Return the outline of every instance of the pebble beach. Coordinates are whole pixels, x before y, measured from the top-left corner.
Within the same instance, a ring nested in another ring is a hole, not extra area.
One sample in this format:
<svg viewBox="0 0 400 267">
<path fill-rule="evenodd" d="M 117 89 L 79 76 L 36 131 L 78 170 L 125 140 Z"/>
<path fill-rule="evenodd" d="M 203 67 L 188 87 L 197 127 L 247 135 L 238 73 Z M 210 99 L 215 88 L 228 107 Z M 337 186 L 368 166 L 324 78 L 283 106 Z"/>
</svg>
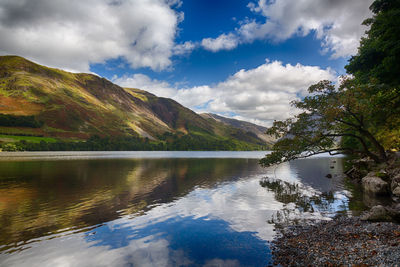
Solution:
<svg viewBox="0 0 400 267">
<path fill-rule="evenodd" d="M 389 222 L 371 222 L 363 221 L 356 217 L 347 218 L 345 217 L 339 217 L 329 221 L 322 221 L 312 225 L 291 226 L 282 229 L 279 236 L 273 243 L 273 247 L 274 265 L 289 266 L 400 266 L 400 224 Z"/>
</svg>

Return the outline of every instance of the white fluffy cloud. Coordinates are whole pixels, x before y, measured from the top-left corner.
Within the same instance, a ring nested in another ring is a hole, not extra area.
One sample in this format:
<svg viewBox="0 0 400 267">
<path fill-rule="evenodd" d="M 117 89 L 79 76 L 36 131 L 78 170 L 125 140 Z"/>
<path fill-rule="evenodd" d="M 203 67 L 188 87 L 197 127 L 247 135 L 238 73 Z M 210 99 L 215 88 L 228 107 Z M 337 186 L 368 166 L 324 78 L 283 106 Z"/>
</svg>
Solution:
<svg viewBox="0 0 400 267">
<path fill-rule="evenodd" d="M 183 42 L 185 43 L 175 45 L 175 46 L 173 49 L 173 54 L 176 55 L 183 55 L 191 53 L 196 47 L 197 45 L 196 43 L 189 41 Z"/>
<path fill-rule="evenodd" d="M 113 82 L 126 87 L 134 87 L 144 89 L 157 95 L 172 98 L 184 105 L 200 112 L 212 112 L 222 114 L 236 114 L 234 118 L 255 122 L 259 124 L 268 125 L 275 119 L 284 119 L 292 115 L 296 112 L 290 105 L 290 101 L 297 99 L 305 95 L 308 87 L 312 84 L 324 79 L 332 80 L 336 79 L 335 74 L 331 69 L 322 69 L 316 66 L 311 66 L 284 64 L 279 61 L 275 61 L 271 62 L 267 60 L 265 64 L 263 64 L 256 68 L 248 70 L 241 70 L 228 78 L 224 81 L 212 86 L 207 85 L 181 89 L 172 86 L 166 82 L 156 80 L 152 80 L 147 76 L 140 74 L 136 74 L 130 77 L 113 78 Z"/>
<path fill-rule="evenodd" d="M 121 57 L 125 59 L 134 67 L 149 67 L 154 70 L 162 70 L 171 65 L 171 58 L 175 46 L 174 42 L 178 24 L 183 16 L 173 10 L 172 5 L 179 5 L 180 1 L 176 0 L 71 0 L 1 0 L 0 5 L 0 54 L 15 54 L 27 57 L 42 64 L 78 71 L 89 71 L 89 63 L 101 63 L 108 59 Z"/>
<path fill-rule="evenodd" d="M 322 51 L 332 53 L 332 58 L 345 57 L 354 54 L 357 50 L 360 39 L 366 29 L 361 23 L 366 18 L 372 15 L 369 9 L 372 0 L 354 0 L 350 1 L 346 0 L 298 0 L 294 1 L 290 0 L 278 0 L 272 1 L 260 0 L 256 3 L 251 2 L 248 6 L 252 11 L 261 15 L 265 18 L 265 22 L 261 23 L 251 20 L 242 22 L 240 27 L 228 35 L 224 34 L 214 39 L 206 38 L 207 42 L 212 43 L 219 43 L 212 51 L 232 49 L 241 43 L 247 43 L 259 39 L 267 39 L 275 41 L 283 41 L 297 35 L 302 36 L 308 35 L 312 31 L 316 32 L 316 37 L 321 40 Z M 229 40 L 224 37 L 230 36 Z M 231 40 L 237 40 L 233 43 Z"/>
<path fill-rule="evenodd" d="M 130 76 L 125 76 L 119 77 L 115 76 L 112 78 L 112 82 L 117 84 L 123 87 L 134 88 L 145 90 L 154 94 L 160 97 L 171 97 L 176 94 L 176 89 L 171 87 L 170 84 L 164 81 L 160 81 L 155 79 L 152 79 L 146 75 L 142 74 L 135 74 Z"/>
<path fill-rule="evenodd" d="M 230 50 L 235 48 L 238 44 L 239 40 L 237 36 L 231 33 L 227 34 L 223 34 L 216 38 L 215 39 L 211 38 L 206 38 L 202 40 L 201 45 L 207 50 L 209 50 L 213 52 L 216 52 L 220 50 Z"/>
</svg>

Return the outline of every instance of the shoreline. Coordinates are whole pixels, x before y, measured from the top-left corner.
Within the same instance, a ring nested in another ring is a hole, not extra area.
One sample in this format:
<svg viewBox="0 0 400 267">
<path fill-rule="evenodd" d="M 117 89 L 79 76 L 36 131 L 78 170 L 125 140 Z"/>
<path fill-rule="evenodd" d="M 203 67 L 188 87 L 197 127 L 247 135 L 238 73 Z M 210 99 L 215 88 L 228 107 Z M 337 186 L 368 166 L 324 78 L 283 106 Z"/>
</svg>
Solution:
<svg viewBox="0 0 400 267">
<path fill-rule="evenodd" d="M 321 221 L 315 224 L 311 225 L 288 226 L 280 230 L 278 237 L 272 243 L 272 250 L 274 266 L 278 265 L 285 266 L 384 266 L 400 266 L 400 224 L 392 222 L 372 222 L 360 220 L 360 217 L 344 217 L 340 216 L 328 221 Z"/>
</svg>

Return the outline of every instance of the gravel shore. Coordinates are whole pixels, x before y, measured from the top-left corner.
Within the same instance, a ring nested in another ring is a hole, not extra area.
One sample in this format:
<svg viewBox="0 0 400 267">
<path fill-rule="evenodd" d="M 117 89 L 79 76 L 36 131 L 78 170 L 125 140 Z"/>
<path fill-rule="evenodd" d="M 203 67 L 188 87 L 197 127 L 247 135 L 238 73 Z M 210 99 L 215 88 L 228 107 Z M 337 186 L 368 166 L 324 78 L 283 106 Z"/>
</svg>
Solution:
<svg viewBox="0 0 400 267">
<path fill-rule="evenodd" d="M 273 244 L 274 265 L 291 266 L 400 266 L 400 225 L 395 223 L 387 222 L 380 222 L 376 223 L 363 221 L 356 217 L 348 218 L 344 217 L 340 217 L 329 221 L 323 221 L 311 226 L 293 226 L 285 228 L 281 231 L 281 236 L 276 239 Z"/>
</svg>

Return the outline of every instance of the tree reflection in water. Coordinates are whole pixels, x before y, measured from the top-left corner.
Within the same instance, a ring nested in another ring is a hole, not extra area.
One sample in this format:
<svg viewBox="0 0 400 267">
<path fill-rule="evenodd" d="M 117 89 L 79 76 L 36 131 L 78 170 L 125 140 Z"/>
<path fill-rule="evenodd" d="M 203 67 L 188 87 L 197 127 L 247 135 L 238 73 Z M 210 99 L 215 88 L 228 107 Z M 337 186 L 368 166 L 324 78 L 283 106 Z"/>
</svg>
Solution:
<svg viewBox="0 0 400 267">
<path fill-rule="evenodd" d="M 321 219 L 322 214 L 332 212 L 332 208 L 338 200 L 332 191 L 326 192 L 319 192 L 298 183 L 292 183 L 272 178 L 266 177 L 260 180 L 260 185 L 265 188 L 274 193 L 274 198 L 278 201 L 284 204 L 282 209 L 276 212 L 268 222 L 268 223 L 275 224 L 276 227 L 282 227 L 287 225 L 298 224 L 315 219 Z M 336 210 L 339 213 L 347 208 L 344 202 L 339 203 L 340 209 Z"/>
</svg>

